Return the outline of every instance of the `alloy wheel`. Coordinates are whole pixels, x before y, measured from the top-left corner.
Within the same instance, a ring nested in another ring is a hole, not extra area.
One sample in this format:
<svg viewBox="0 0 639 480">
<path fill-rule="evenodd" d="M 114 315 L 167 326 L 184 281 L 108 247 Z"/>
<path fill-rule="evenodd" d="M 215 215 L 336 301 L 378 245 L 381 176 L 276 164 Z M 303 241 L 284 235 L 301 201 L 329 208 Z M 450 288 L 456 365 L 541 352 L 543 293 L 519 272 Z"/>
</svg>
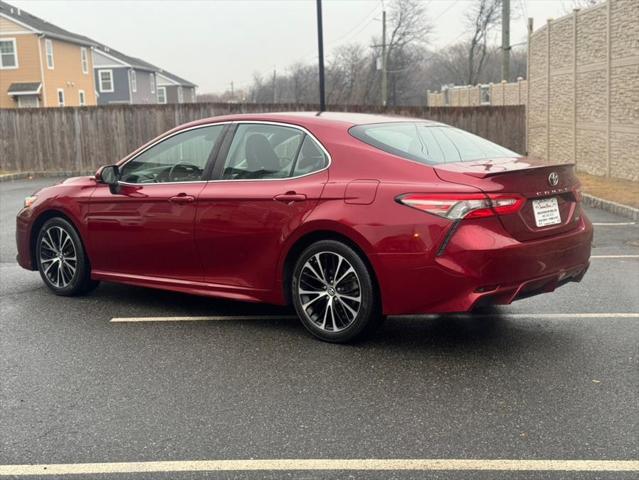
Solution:
<svg viewBox="0 0 639 480">
<path fill-rule="evenodd" d="M 42 272 L 49 282 L 55 287 L 59 289 L 67 287 L 75 277 L 78 266 L 76 247 L 69 233 L 62 227 L 55 225 L 48 228 L 41 237 L 39 259 Z"/>
<path fill-rule="evenodd" d="M 349 327 L 356 319 L 362 305 L 362 293 L 360 280 L 355 270 L 348 260 L 338 253 L 329 251 L 323 251 L 313 254 L 304 264 L 300 272 L 297 291 L 302 309 L 307 318 L 316 326 L 323 330 L 330 332 L 339 332 Z"/>
</svg>

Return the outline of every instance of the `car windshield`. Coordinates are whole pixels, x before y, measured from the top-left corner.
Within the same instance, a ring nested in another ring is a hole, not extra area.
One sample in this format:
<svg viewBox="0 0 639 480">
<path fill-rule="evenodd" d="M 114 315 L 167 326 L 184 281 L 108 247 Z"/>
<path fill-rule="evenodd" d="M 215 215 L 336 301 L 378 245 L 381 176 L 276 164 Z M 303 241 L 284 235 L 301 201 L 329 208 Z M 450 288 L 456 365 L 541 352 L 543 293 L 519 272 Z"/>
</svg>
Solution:
<svg viewBox="0 0 639 480">
<path fill-rule="evenodd" d="M 480 137 L 459 129 L 443 125 L 412 122 L 394 122 L 390 123 L 361 125 L 353 127 L 349 130 L 352 136 L 383 151 L 405 158 L 427 164 L 437 164 L 479 160 L 503 157 L 517 157 L 521 155 Z"/>
</svg>

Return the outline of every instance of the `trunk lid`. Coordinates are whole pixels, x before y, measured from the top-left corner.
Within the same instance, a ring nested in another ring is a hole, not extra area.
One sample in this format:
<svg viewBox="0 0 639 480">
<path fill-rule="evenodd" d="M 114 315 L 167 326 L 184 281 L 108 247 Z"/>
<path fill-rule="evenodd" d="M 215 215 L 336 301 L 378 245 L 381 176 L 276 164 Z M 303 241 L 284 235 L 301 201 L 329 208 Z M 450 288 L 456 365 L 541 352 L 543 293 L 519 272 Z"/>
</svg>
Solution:
<svg viewBox="0 0 639 480">
<path fill-rule="evenodd" d="M 473 186 L 487 193 L 519 194 L 525 198 L 525 203 L 517 213 L 499 216 L 502 225 L 515 239 L 522 241 L 536 239 L 569 231 L 578 226 L 579 214 L 577 207 L 577 191 L 579 182 L 575 175 L 574 164 L 557 164 L 551 165 L 523 157 L 514 157 L 436 165 L 434 169 L 439 178 L 447 182 Z M 561 222 L 552 225 L 538 226 L 535 217 L 535 205 L 540 212 L 540 203 L 534 200 L 556 198 Z"/>
</svg>

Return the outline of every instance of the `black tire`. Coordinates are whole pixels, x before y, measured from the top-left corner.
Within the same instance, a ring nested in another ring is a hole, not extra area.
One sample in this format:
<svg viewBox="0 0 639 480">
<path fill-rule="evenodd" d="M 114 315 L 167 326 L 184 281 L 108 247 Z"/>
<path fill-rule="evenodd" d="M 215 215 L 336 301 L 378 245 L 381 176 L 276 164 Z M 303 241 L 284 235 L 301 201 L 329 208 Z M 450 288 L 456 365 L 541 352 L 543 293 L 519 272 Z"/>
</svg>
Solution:
<svg viewBox="0 0 639 480">
<path fill-rule="evenodd" d="M 46 221 L 41 227 L 36 240 L 35 252 L 38 269 L 43 280 L 47 287 L 57 295 L 64 296 L 71 296 L 80 295 L 90 292 L 98 286 L 99 282 L 90 278 L 90 265 L 81 240 L 73 225 L 63 218 L 55 217 Z"/>
<path fill-rule="evenodd" d="M 291 282 L 292 302 L 302 323 L 311 334 L 324 341 L 336 343 L 343 343 L 363 338 L 374 331 L 382 322 L 381 305 L 373 274 L 359 254 L 346 244 L 333 240 L 322 240 L 311 245 L 302 252 L 295 265 Z M 318 265 L 322 266 L 322 272 L 317 270 Z M 313 291 L 308 295 L 303 292 Z"/>
</svg>

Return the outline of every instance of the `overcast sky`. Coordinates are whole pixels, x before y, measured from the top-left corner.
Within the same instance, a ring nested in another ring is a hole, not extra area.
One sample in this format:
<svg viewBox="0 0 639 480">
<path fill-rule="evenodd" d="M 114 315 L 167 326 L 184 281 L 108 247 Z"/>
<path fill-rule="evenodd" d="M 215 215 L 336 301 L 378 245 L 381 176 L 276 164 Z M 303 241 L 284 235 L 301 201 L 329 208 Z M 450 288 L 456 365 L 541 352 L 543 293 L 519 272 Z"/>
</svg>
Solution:
<svg viewBox="0 0 639 480">
<path fill-rule="evenodd" d="M 275 68 L 281 71 L 296 61 L 311 62 L 316 61 L 317 38 L 314 0 L 198 0 L 166 1 L 81 0 L 72 1 L 44 0 L 8 0 L 11 4 L 71 31 L 88 36 L 132 56 L 139 57 L 198 84 L 200 93 L 224 91 L 233 80 L 236 89 L 249 85 L 255 71 L 270 75 Z M 382 0 L 324 0 L 325 50 L 327 54 L 340 45 L 356 42 L 368 45 L 371 37 L 381 33 Z M 463 16 L 475 0 L 424 0 L 428 15 L 435 27 L 430 46 L 440 48 L 464 38 L 466 32 Z M 511 0 L 512 9 L 525 12 L 511 21 L 511 44 L 526 40 L 526 16 L 533 17 L 537 29 L 549 18 L 558 18 L 570 5 L 570 0 Z M 393 0 L 384 0 L 387 7 Z"/>
</svg>

